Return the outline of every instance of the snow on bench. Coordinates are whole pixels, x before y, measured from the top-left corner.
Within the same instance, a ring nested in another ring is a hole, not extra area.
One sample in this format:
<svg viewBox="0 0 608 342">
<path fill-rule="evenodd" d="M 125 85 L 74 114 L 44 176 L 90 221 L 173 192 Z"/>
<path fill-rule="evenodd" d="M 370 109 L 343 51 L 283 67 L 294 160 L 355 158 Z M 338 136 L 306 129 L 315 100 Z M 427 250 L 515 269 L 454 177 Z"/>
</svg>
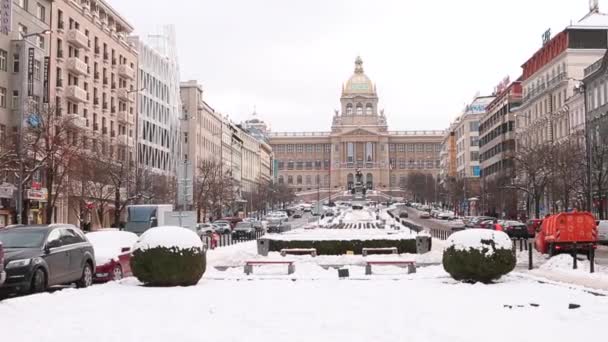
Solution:
<svg viewBox="0 0 608 342">
<path fill-rule="evenodd" d="M 416 265 L 414 261 L 391 261 L 384 260 L 380 261 L 366 261 L 366 267 L 365 274 L 367 275 L 371 275 L 372 273 L 372 265 L 392 265 L 400 267 L 407 267 L 408 269 L 408 274 L 412 273 L 416 273 Z"/>
<path fill-rule="evenodd" d="M 309 254 L 313 257 L 317 257 L 317 250 L 314 248 L 285 248 L 280 251 L 281 256 L 285 256 L 288 254 L 294 254 L 298 255 L 305 254 Z"/>
<path fill-rule="evenodd" d="M 366 256 L 371 253 L 370 252 L 374 253 L 391 254 L 398 254 L 398 250 L 397 247 L 386 247 L 384 248 L 362 248 L 362 256 Z M 390 252 L 391 253 L 386 253 L 386 252 Z"/>
<path fill-rule="evenodd" d="M 288 266 L 288 274 L 291 274 L 295 272 L 295 266 L 292 261 L 246 261 L 244 268 L 244 273 L 247 275 L 253 273 L 253 266 L 256 265 L 260 265 L 283 264 L 287 264 Z"/>
</svg>

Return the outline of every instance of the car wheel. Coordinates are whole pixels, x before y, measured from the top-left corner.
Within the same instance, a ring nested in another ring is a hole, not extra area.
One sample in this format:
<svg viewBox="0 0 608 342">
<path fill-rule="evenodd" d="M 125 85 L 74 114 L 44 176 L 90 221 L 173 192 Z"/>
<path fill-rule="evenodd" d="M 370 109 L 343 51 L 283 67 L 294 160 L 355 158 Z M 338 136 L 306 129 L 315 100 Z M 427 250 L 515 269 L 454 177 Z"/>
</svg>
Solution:
<svg viewBox="0 0 608 342">
<path fill-rule="evenodd" d="M 93 282 L 93 273 L 91 265 L 87 262 L 84 267 L 81 278 L 78 280 L 76 284 L 78 288 L 85 288 L 91 286 Z"/>
<path fill-rule="evenodd" d="M 41 268 L 37 268 L 34 272 L 32 278 L 29 292 L 33 294 L 34 293 L 39 293 L 45 291 L 47 282 L 46 279 L 46 274 Z"/>
<path fill-rule="evenodd" d="M 120 265 L 116 265 L 113 270 L 112 275 L 113 273 L 113 278 L 111 278 L 115 281 L 121 280 L 123 278 L 123 274 L 122 269 Z"/>
</svg>

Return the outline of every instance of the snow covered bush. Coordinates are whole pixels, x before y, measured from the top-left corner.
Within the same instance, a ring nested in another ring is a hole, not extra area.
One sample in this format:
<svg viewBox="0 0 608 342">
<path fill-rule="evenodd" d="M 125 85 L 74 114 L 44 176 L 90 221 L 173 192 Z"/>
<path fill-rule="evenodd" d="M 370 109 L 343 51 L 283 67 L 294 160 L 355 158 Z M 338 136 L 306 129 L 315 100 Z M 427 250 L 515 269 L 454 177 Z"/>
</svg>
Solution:
<svg viewBox="0 0 608 342">
<path fill-rule="evenodd" d="M 135 245 L 133 254 L 130 261 L 133 275 L 144 284 L 150 286 L 188 286 L 197 284 L 206 270 L 206 257 L 202 242 L 196 233 L 185 228 L 168 226 L 151 228 L 143 234 Z"/>
<path fill-rule="evenodd" d="M 516 259 L 512 249 L 512 242 L 506 233 L 499 231 L 484 229 L 470 229 L 454 233 L 448 238 L 446 248 L 443 255 L 443 264 L 444 268 L 454 279 L 469 282 L 476 282 L 489 283 L 512 271 L 516 263 Z"/>
</svg>

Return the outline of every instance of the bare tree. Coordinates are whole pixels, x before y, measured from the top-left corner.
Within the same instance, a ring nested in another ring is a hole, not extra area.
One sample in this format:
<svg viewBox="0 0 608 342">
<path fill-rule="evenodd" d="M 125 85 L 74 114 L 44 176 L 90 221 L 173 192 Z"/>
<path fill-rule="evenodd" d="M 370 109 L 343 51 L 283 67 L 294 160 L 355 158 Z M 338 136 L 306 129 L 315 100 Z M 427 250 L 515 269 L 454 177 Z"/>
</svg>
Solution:
<svg viewBox="0 0 608 342">
<path fill-rule="evenodd" d="M 584 146 L 580 145 L 575 139 L 569 139 L 562 142 L 549 146 L 551 152 L 545 158 L 551 167 L 549 185 L 548 187 L 553 204 L 553 211 L 559 211 L 561 206 L 561 210 L 568 210 L 572 203 L 572 199 L 577 194 L 581 194 L 585 180 L 585 155 Z"/>
<path fill-rule="evenodd" d="M 25 170 L 23 179 L 20 180 L 25 186 L 36 172 L 42 171 L 46 190 L 48 195 L 47 204 L 45 208 L 45 223 L 51 223 L 53 210 L 61 193 L 65 191 L 69 174 L 80 155 L 81 146 L 82 118 L 75 114 L 61 115 L 60 111 L 51 106 L 44 106 L 36 115 L 29 118 L 27 126 L 23 130 L 23 151 Z"/>
<path fill-rule="evenodd" d="M 229 183 L 227 174 L 223 173 L 223 169 L 221 163 L 214 160 L 209 160 L 201 162 L 197 167 L 194 186 L 195 192 L 194 198 L 197 210 L 197 218 L 199 222 L 205 220 L 209 212 L 219 216 L 221 211 L 219 204 L 226 190 L 224 189 Z"/>
<path fill-rule="evenodd" d="M 597 193 L 598 202 L 597 202 L 599 218 L 601 220 L 606 219 L 606 209 L 604 205 L 605 198 L 604 197 L 608 189 L 608 124 L 604 121 L 595 127 L 591 136 L 591 150 L 590 148 L 591 158 L 592 186 Z"/>
<path fill-rule="evenodd" d="M 515 161 L 518 174 L 515 182 L 508 187 L 525 192 L 534 203 L 534 214 L 537 219 L 540 215 L 541 200 L 552 176 L 551 155 L 553 148 L 550 144 L 542 144 L 531 147 L 527 146 L 521 146 L 515 155 Z"/>
</svg>

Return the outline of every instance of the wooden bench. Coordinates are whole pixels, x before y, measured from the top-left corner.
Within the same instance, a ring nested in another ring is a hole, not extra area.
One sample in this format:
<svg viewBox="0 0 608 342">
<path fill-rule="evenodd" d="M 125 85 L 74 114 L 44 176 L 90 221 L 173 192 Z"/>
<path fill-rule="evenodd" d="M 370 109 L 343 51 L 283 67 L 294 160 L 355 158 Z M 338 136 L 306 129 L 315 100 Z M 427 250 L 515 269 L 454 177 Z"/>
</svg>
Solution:
<svg viewBox="0 0 608 342">
<path fill-rule="evenodd" d="M 398 250 L 397 247 L 387 247 L 385 248 L 362 248 L 362 256 L 366 256 L 371 253 L 370 252 L 374 253 L 389 254 L 398 254 Z"/>
<path fill-rule="evenodd" d="M 282 264 L 287 264 L 288 266 L 288 274 L 291 274 L 295 272 L 295 266 L 292 261 L 246 261 L 244 268 L 244 273 L 248 275 L 252 273 L 253 273 L 253 266 L 256 265 Z"/>
<path fill-rule="evenodd" d="M 408 274 L 412 273 L 416 273 L 416 265 L 414 261 L 367 261 L 366 263 L 366 267 L 365 274 L 367 275 L 371 275 L 372 273 L 372 265 L 392 265 L 400 267 L 407 267 L 408 269 Z"/>
<path fill-rule="evenodd" d="M 296 255 L 309 254 L 313 257 L 317 257 L 317 252 L 315 248 L 283 248 L 285 249 L 281 249 L 280 253 L 283 257 L 287 255 L 288 254 Z"/>
</svg>

